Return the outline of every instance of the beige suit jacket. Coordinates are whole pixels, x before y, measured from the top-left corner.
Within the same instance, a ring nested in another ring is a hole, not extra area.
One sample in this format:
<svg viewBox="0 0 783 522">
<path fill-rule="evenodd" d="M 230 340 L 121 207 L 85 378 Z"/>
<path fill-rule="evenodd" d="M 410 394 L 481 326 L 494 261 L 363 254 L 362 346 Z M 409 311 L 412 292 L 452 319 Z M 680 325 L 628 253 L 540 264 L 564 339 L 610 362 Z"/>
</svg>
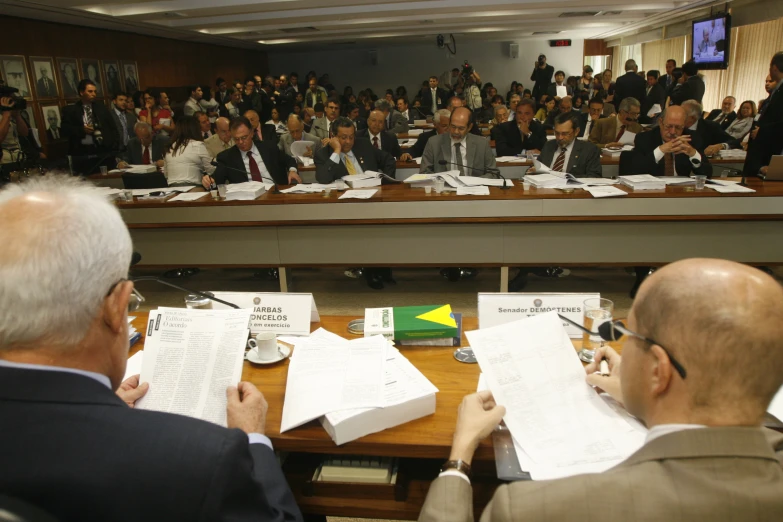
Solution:
<svg viewBox="0 0 783 522">
<path fill-rule="evenodd" d="M 648 443 L 622 463 L 604 473 L 583 475 L 548 481 L 522 481 L 500 486 L 481 516 L 481 522 L 497 521 L 556 522 L 598 522 L 783 521 L 783 435 L 770 430 L 755 428 L 707 428 L 681 431 L 662 436 Z M 462 477 L 444 476 L 433 482 L 419 518 L 419 522 L 473 522 L 472 487 Z"/>
<path fill-rule="evenodd" d="M 223 142 L 217 134 L 213 134 L 213 135 L 206 139 L 204 143 L 209 153 L 213 158 L 225 150 L 227 150 L 234 146 L 234 141 L 232 137 L 228 143 Z"/>
<path fill-rule="evenodd" d="M 606 144 L 615 142 L 621 125 L 615 114 L 614 116 L 599 119 L 594 125 L 589 136 L 589 141 L 595 144 L 600 148 L 604 148 Z M 638 134 L 642 132 L 642 128 L 638 123 L 634 122 L 626 126 L 626 130 Z"/>
</svg>

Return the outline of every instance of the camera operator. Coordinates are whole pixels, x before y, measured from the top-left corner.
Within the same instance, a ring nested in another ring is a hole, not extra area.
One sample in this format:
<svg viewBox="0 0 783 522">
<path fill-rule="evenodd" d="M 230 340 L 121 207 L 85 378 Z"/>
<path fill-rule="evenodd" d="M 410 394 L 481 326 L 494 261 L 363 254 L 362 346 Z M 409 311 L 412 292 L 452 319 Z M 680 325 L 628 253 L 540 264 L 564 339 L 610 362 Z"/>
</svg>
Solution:
<svg viewBox="0 0 783 522">
<path fill-rule="evenodd" d="M 113 156 L 112 152 L 117 150 L 120 142 L 116 128 L 106 107 L 101 102 L 95 102 L 97 95 L 96 85 L 89 78 L 79 81 L 78 88 L 80 99 L 74 104 L 68 105 L 62 109 L 61 127 L 61 134 L 69 139 L 69 156 L 104 156 L 108 158 Z M 91 169 L 97 168 L 98 164 L 93 163 Z"/>
<path fill-rule="evenodd" d="M 463 70 L 464 88 L 463 94 L 465 99 L 466 106 L 473 111 L 482 110 L 482 100 L 480 88 L 481 84 L 481 80 L 479 74 L 471 67 L 466 63 Z"/>
<path fill-rule="evenodd" d="M 541 54 L 536 62 L 534 62 L 534 69 L 529 80 L 536 82 L 535 83 L 532 93 L 532 98 L 537 101 L 541 99 L 541 96 L 545 95 L 549 86 L 552 82 L 552 78 L 554 73 L 554 67 L 547 64 L 545 54 Z"/>
<path fill-rule="evenodd" d="M 19 137 L 28 137 L 30 131 L 28 126 L 21 115 L 22 110 L 16 105 L 20 99 L 13 96 L 5 95 L 12 93 L 3 92 L 0 98 L 0 141 L 2 144 L 2 157 L 0 163 L 4 164 L 16 162 L 20 159 L 20 153 L 22 150 Z"/>
</svg>

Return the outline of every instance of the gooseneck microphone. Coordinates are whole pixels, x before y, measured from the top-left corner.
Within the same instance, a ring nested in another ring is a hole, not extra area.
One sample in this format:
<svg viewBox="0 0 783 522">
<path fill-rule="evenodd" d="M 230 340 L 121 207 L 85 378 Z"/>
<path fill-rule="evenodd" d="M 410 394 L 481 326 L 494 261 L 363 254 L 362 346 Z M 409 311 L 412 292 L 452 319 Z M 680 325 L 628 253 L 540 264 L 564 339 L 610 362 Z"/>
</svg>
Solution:
<svg viewBox="0 0 783 522">
<path fill-rule="evenodd" d="M 499 179 L 503 179 L 503 185 L 500 189 L 507 190 L 510 188 L 505 177 L 501 174 L 499 168 L 490 168 L 486 167 L 482 169 L 479 169 L 465 165 L 461 166 L 455 163 L 444 160 L 446 159 L 441 159 L 438 163 L 443 166 L 448 165 L 453 165 L 455 166 L 469 169 L 473 171 L 477 171 L 482 173 L 482 175 L 488 173 L 492 174 Z"/>
</svg>

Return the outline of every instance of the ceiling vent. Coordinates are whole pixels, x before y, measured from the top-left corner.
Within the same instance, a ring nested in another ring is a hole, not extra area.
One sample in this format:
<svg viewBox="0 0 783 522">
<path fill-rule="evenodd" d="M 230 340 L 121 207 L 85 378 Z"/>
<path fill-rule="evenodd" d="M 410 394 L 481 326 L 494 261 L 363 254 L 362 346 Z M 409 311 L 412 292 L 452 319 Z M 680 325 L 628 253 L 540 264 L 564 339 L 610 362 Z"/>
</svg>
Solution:
<svg viewBox="0 0 783 522">
<path fill-rule="evenodd" d="M 565 12 L 560 14 L 559 17 L 562 18 L 585 17 L 591 17 L 596 16 L 599 12 L 589 11 L 582 12 Z"/>
<path fill-rule="evenodd" d="M 623 11 L 602 11 L 596 14 L 596 16 L 614 16 L 619 15 L 623 13 Z"/>
<path fill-rule="evenodd" d="M 286 28 L 279 29 L 280 32 L 288 34 L 293 33 L 308 33 L 317 32 L 320 30 L 314 27 L 310 26 L 308 27 Z"/>
<path fill-rule="evenodd" d="M 533 32 L 532 35 L 547 35 L 558 34 L 562 31 L 536 31 L 538 32 Z"/>
<path fill-rule="evenodd" d="M 184 13 L 180 12 L 164 12 L 163 11 L 162 16 L 166 18 L 186 18 L 188 15 Z"/>
</svg>

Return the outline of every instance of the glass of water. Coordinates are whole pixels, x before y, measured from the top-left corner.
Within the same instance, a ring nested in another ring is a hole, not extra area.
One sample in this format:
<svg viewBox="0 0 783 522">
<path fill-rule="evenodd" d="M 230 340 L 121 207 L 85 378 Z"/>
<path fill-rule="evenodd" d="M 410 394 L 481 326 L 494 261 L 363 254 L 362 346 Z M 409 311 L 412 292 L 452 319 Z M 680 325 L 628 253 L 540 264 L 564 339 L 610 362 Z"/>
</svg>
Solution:
<svg viewBox="0 0 783 522">
<path fill-rule="evenodd" d="M 443 179 L 439 178 L 436 178 L 434 182 L 434 191 L 439 194 L 442 193 L 445 187 L 445 183 Z"/>
<path fill-rule="evenodd" d="M 614 305 L 612 301 L 604 298 L 592 298 L 584 301 L 583 308 L 583 326 L 588 330 L 592 332 L 597 332 L 600 325 L 608 321 L 612 321 Z M 578 354 L 580 359 L 585 362 L 592 362 L 597 348 L 603 346 L 604 342 L 598 334 L 592 335 L 585 332 L 583 336 L 582 348 Z"/>
<path fill-rule="evenodd" d="M 107 166 L 100 166 L 100 172 L 102 176 L 106 176 L 108 174 L 108 170 Z"/>
<path fill-rule="evenodd" d="M 217 186 L 218 190 L 218 195 L 221 200 L 225 199 L 226 197 L 227 192 L 227 188 L 225 184 L 221 184 Z"/>
</svg>

